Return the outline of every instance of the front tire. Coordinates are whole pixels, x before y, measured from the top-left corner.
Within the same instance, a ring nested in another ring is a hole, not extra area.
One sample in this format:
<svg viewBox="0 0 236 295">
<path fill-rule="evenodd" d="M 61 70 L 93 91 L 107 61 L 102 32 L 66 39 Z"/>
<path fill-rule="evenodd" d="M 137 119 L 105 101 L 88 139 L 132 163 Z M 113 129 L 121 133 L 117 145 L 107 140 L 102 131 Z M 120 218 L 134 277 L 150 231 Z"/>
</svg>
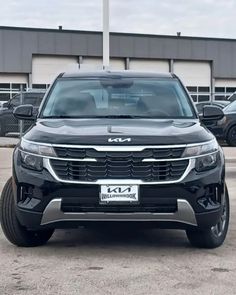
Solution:
<svg viewBox="0 0 236 295">
<path fill-rule="evenodd" d="M 236 146 L 236 126 L 233 126 L 229 131 L 226 138 L 226 141 L 229 146 Z"/>
<path fill-rule="evenodd" d="M 42 245 L 46 243 L 51 237 L 54 231 L 55 230 L 49 230 L 31 231 L 21 225 L 18 220 L 16 215 L 14 198 L 13 194 L 12 185 L 12 178 L 10 178 L 5 185 L 3 189 L 0 201 L 0 220 L 3 231 L 7 239 L 13 244 L 17 246 L 24 247 L 34 247 Z"/>
<path fill-rule="evenodd" d="M 216 248 L 222 245 L 226 237 L 228 229 L 230 212 L 229 199 L 229 197 L 227 187 L 225 187 L 225 192 L 223 196 L 222 203 L 222 210 L 220 219 L 218 223 L 214 226 L 205 230 L 195 229 L 197 230 L 187 230 L 186 233 L 189 241 L 194 247 L 205 248 L 211 249 Z"/>
</svg>

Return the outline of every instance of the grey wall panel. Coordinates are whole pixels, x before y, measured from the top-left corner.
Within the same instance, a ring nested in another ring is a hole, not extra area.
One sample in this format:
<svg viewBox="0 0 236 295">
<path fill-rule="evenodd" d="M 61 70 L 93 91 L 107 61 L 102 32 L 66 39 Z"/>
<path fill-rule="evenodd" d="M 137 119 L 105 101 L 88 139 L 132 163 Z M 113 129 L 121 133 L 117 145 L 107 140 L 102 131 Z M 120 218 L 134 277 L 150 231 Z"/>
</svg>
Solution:
<svg viewBox="0 0 236 295">
<path fill-rule="evenodd" d="M 206 59 L 209 60 L 216 60 L 218 57 L 218 42 L 216 41 L 212 42 L 214 41 L 209 40 L 205 42 L 206 44 Z"/>
<path fill-rule="evenodd" d="M 187 60 L 203 60 L 213 61 L 214 69 L 213 75 L 217 78 L 236 78 L 236 40 L 211 38 L 178 37 L 174 36 L 162 36 L 130 34 L 112 33 L 110 40 L 111 45 L 110 49 L 111 57 L 132 58 L 168 59 Z M 78 31 L 35 29 L 0 27 L 0 73 L 8 72 L 15 73 L 31 73 L 32 55 L 42 54 L 51 55 L 67 55 L 95 57 L 102 57 L 102 33 L 98 32 L 84 32 Z"/>
<path fill-rule="evenodd" d="M 176 40 L 177 46 L 177 54 L 178 58 L 183 59 L 188 59 L 190 60 L 192 56 L 192 41 L 188 40 L 182 40 L 178 39 Z"/>
<path fill-rule="evenodd" d="M 121 52 L 120 45 L 120 38 L 116 38 L 113 36 L 111 36 L 110 39 L 110 55 L 113 57 L 120 57 L 120 50 Z"/>
<path fill-rule="evenodd" d="M 56 54 L 56 34 L 58 33 L 48 32 L 38 32 L 38 52 L 36 53 L 45 54 Z"/>
<path fill-rule="evenodd" d="M 81 34 L 81 35 L 78 39 L 78 34 L 72 33 L 71 35 L 70 33 L 71 41 L 71 51 L 73 55 L 86 55 L 86 54 L 88 51 L 88 39 L 86 35 Z"/>
<path fill-rule="evenodd" d="M 119 56 L 124 57 L 132 57 L 134 52 L 134 45 L 133 38 L 129 38 L 131 37 L 124 35 L 114 36 L 116 35 L 111 35 L 111 42 L 114 38 L 115 39 L 119 40 L 116 42 L 119 42 L 120 54 Z M 111 51 L 111 56 L 113 53 L 111 49 Z"/>
<path fill-rule="evenodd" d="M 62 33 L 59 33 L 55 34 L 55 50 L 56 54 L 61 55 L 71 55 L 72 53 L 71 38 L 71 34 Z"/>
<path fill-rule="evenodd" d="M 159 56 L 163 56 L 164 49 L 164 45 L 163 41 L 154 37 L 153 38 L 149 38 L 149 53 L 150 57 L 154 57 L 158 55 Z"/>
<path fill-rule="evenodd" d="M 207 53 L 206 47 L 206 43 L 204 42 L 200 42 L 197 40 L 192 40 L 192 55 L 193 59 L 198 60 L 198 59 L 200 60 L 204 60 L 208 59 L 206 57 L 206 51 Z"/>
<path fill-rule="evenodd" d="M 16 70 L 20 73 L 22 70 L 22 42 L 21 33 L 16 31 L 3 31 L 3 54 L 4 52 L 3 59 L 3 70 L 6 72 L 15 72 Z"/>
<path fill-rule="evenodd" d="M 218 72 L 221 77 L 228 77 L 226 76 L 232 77 L 232 67 L 231 65 L 234 53 L 232 51 L 232 44 L 229 42 L 219 42 L 218 47 L 218 55 L 217 62 L 215 66 L 215 75 L 217 76 L 218 74 Z"/>
<path fill-rule="evenodd" d="M 138 37 L 134 37 L 133 40 L 134 44 L 134 48 L 133 55 L 136 55 L 134 56 L 142 58 L 146 58 L 150 57 L 149 50 L 149 38 L 145 37 L 142 38 Z"/>
<path fill-rule="evenodd" d="M 92 35 L 88 35 L 88 42 L 87 55 L 92 56 L 102 56 L 102 35 L 100 34 L 94 34 Z M 80 37 L 79 35 L 78 37 Z"/>
<path fill-rule="evenodd" d="M 22 63 L 21 68 L 22 66 L 22 71 L 26 73 L 28 72 L 32 72 L 32 68 L 31 70 L 32 64 L 32 54 L 38 52 L 38 38 L 36 33 L 34 32 L 22 32 L 21 36 L 22 40 Z"/>
<path fill-rule="evenodd" d="M 4 53 L 3 38 L 3 31 L 0 30 L 0 69 L 4 69 Z"/>
<path fill-rule="evenodd" d="M 232 77 L 236 77 L 236 60 L 235 56 L 234 56 L 231 61 L 232 76 Z M 234 43 L 232 43 L 232 48 L 233 56 L 236 52 L 236 42 Z"/>
<path fill-rule="evenodd" d="M 172 39 L 163 38 L 162 43 L 163 41 L 163 58 L 167 58 L 166 59 L 170 58 L 171 55 L 173 59 L 178 58 L 179 58 L 177 52 L 178 54 L 178 49 L 177 42 L 173 42 Z M 160 41 L 161 43 L 161 40 Z"/>
</svg>

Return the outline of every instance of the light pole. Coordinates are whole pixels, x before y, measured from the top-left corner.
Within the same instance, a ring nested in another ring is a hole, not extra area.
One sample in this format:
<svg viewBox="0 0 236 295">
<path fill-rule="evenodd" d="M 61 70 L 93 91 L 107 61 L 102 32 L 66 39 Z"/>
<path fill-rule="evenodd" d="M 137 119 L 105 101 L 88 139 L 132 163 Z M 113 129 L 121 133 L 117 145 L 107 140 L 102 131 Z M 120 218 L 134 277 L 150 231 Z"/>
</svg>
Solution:
<svg viewBox="0 0 236 295">
<path fill-rule="evenodd" d="M 103 0 L 103 69 L 109 69 L 110 60 L 109 43 L 109 0 Z"/>
</svg>

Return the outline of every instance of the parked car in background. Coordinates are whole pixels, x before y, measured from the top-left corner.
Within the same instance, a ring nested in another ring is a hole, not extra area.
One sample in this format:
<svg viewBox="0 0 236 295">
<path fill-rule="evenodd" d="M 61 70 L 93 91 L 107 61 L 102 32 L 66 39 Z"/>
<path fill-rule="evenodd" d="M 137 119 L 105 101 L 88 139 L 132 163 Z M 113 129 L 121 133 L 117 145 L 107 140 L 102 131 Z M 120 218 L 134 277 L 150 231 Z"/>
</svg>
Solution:
<svg viewBox="0 0 236 295">
<path fill-rule="evenodd" d="M 20 94 L 21 93 L 17 94 L 11 99 L 3 104 L 3 108 L 0 108 L 0 136 L 5 136 L 7 133 L 12 132 L 19 132 L 19 122 L 13 115 L 13 111 L 15 108 L 21 104 L 21 99 Z M 38 91 L 34 90 L 36 91 L 23 92 L 22 96 L 23 104 L 29 104 L 33 105 L 36 109 L 38 108 L 44 96 L 45 92 L 46 91 Z M 28 121 L 29 122 L 25 121 L 24 124 L 24 131 L 25 131 L 31 126 L 32 122 Z"/>
<path fill-rule="evenodd" d="M 235 101 L 226 106 L 223 110 L 224 114 L 224 118 L 218 121 L 212 122 L 204 121 L 204 119 L 202 119 L 202 121 L 207 128 L 219 139 L 225 140 L 230 146 L 236 146 L 236 101 Z"/>
</svg>

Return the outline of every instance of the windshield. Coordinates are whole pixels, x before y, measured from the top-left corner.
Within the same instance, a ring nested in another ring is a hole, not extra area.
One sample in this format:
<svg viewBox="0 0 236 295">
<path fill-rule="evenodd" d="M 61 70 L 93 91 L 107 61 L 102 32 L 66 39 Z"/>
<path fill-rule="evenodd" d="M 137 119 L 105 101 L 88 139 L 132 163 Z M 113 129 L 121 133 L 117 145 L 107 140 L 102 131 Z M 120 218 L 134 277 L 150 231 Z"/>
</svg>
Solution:
<svg viewBox="0 0 236 295">
<path fill-rule="evenodd" d="M 196 116 L 193 110 L 192 103 L 178 80 L 172 79 L 140 78 L 119 78 L 76 79 L 61 78 L 57 80 L 51 92 L 45 102 L 41 113 L 41 117 L 46 118 L 107 118 L 133 118 L 137 117 L 146 118 L 195 118 Z"/>
<path fill-rule="evenodd" d="M 236 112 L 236 101 L 233 102 L 229 104 L 229 105 L 224 108 L 224 111 L 227 112 Z"/>
<path fill-rule="evenodd" d="M 227 99 L 232 102 L 236 100 L 236 93 L 233 94 Z"/>
</svg>

